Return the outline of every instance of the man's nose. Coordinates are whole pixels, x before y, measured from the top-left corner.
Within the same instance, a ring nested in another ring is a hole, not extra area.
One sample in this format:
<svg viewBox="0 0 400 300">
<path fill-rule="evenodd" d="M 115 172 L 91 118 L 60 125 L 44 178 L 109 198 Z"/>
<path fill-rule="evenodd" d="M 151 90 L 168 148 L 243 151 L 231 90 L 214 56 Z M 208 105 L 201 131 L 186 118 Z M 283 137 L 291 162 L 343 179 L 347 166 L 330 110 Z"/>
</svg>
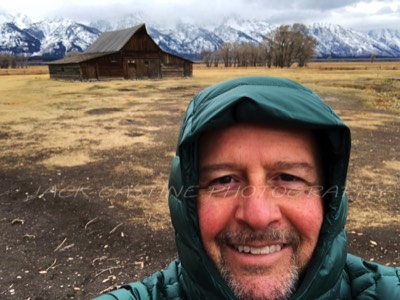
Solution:
<svg viewBox="0 0 400 300">
<path fill-rule="evenodd" d="M 271 190 L 263 186 L 253 186 L 243 189 L 238 199 L 238 201 L 235 213 L 235 217 L 237 221 L 244 223 L 255 230 L 262 230 L 272 224 L 280 221 L 282 217 L 281 209 Z"/>
</svg>

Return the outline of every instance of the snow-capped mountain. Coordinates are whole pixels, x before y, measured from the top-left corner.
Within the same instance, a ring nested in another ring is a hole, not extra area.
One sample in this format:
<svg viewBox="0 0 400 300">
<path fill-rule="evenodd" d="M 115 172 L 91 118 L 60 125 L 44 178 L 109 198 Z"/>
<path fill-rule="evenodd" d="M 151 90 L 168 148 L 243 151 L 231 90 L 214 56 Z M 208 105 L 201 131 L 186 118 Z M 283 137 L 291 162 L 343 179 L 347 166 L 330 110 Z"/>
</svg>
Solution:
<svg viewBox="0 0 400 300">
<path fill-rule="evenodd" d="M 183 55 L 187 57 L 193 56 L 193 54 L 199 54 L 205 50 L 210 51 L 214 51 L 224 42 L 218 35 L 203 28 L 188 24 L 178 23 L 174 29 L 165 29 L 157 30 L 153 28 L 149 28 L 149 34 L 153 39 L 161 48 L 170 53 Z"/>
<path fill-rule="evenodd" d="M 21 15 L 11 16 L 13 15 L 0 14 L 0 20 L 8 22 L 0 24 L 0 52 L 18 55 L 36 56 L 40 56 L 46 59 L 51 59 L 62 58 L 66 52 L 82 52 L 91 44 L 96 40 L 101 33 L 98 29 L 94 28 L 69 20 L 61 18 L 57 18 L 33 23 L 29 18 Z"/>
<path fill-rule="evenodd" d="M 263 40 L 265 35 L 277 27 L 264 21 L 256 20 L 244 20 L 237 16 L 232 16 L 229 18 L 224 19 L 222 23 L 217 26 L 214 30 L 215 34 L 219 36 L 224 42 L 250 42 L 248 41 L 260 42 Z"/>
<path fill-rule="evenodd" d="M 82 52 L 97 39 L 101 32 L 94 28 L 69 20 L 58 18 L 52 20 L 42 21 L 37 23 L 33 23 L 26 31 L 39 40 L 41 44 L 40 50 L 31 55 L 41 55 L 45 57 L 63 57 L 66 52 Z"/>
<path fill-rule="evenodd" d="M 40 56 L 46 59 L 53 59 L 62 58 L 66 52 L 83 51 L 97 39 L 101 32 L 122 29 L 145 23 L 149 33 L 155 41 L 164 51 L 194 59 L 198 58 L 200 53 L 204 51 L 214 51 L 222 44 L 226 42 L 260 42 L 266 34 L 278 27 L 265 21 L 255 20 L 247 20 L 234 16 L 223 20 L 218 24 L 211 24 L 199 25 L 181 21 L 173 25 L 162 25 L 139 12 L 116 19 L 101 19 L 86 25 L 70 20 L 59 18 L 32 23 L 28 17 L 19 15 L 0 14 L 0 52 L 16 54 L 25 54 L 29 56 Z M 317 41 L 317 57 L 368 57 L 372 54 L 388 57 L 400 57 L 400 31 L 388 29 L 363 33 L 331 24 L 315 24 L 308 27 L 309 32 Z"/>
<path fill-rule="evenodd" d="M 183 55 L 187 57 L 194 57 L 205 50 L 212 51 L 216 49 L 223 43 L 230 42 L 261 42 L 266 34 L 278 27 L 261 20 L 246 20 L 236 16 L 224 19 L 221 23 L 212 25 L 209 24 L 201 26 L 179 22 L 174 27 L 164 27 L 153 22 L 145 22 L 146 17 L 141 14 L 124 16 L 124 28 L 142 23 L 146 23 L 147 27 L 149 33 L 159 46 L 164 50 L 171 53 Z M 355 31 L 351 29 L 344 28 L 338 25 L 316 23 L 308 27 L 309 34 L 317 40 L 317 47 L 316 52 L 318 57 L 368 57 L 372 54 L 387 57 L 400 57 L 400 32 L 389 29 L 368 34 Z M 107 20 L 108 30 L 114 30 L 121 29 L 121 23 L 110 20 Z"/>
<path fill-rule="evenodd" d="M 317 48 L 316 50 L 319 56 L 326 57 L 330 56 L 335 57 L 367 57 L 372 54 L 376 54 L 380 56 L 399 56 L 400 52 L 390 46 L 386 43 L 379 40 L 379 38 L 375 38 L 369 35 L 354 31 L 350 29 L 346 29 L 338 25 L 326 24 L 315 24 L 309 27 L 309 32 L 317 41 Z"/>
<path fill-rule="evenodd" d="M 13 15 L 5 13 L 0 13 L 0 24 L 7 23 L 12 23 L 20 29 L 24 29 L 28 27 L 29 27 L 32 22 L 30 18 L 27 16 L 21 14 L 17 14 Z"/>
<path fill-rule="evenodd" d="M 369 32 L 368 34 L 371 38 L 384 44 L 397 51 L 400 51 L 400 30 L 382 29 L 380 30 L 374 30 Z"/>
<path fill-rule="evenodd" d="M 6 53 L 19 55 L 23 54 L 32 53 L 36 52 L 40 50 L 40 41 L 27 32 L 19 28 L 13 23 L 4 23 L 0 25 L 0 53 Z"/>
</svg>

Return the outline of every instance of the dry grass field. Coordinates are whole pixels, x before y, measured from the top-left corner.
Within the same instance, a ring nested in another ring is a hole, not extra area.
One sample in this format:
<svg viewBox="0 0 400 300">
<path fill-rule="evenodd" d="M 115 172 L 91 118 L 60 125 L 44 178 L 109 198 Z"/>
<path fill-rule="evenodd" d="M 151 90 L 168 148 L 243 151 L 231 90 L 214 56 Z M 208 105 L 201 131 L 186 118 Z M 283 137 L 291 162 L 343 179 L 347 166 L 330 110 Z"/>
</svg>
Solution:
<svg viewBox="0 0 400 300">
<path fill-rule="evenodd" d="M 248 75 L 281 76 L 295 80 L 315 90 L 328 104 L 332 106 L 351 128 L 353 137 L 352 160 L 349 171 L 348 191 L 350 202 L 348 222 L 349 250 L 358 255 L 389 265 L 400 263 L 400 205 L 398 200 L 400 195 L 400 62 L 354 62 L 330 63 L 310 63 L 307 68 L 274 69 L 260 68 L 208 68 L 195 64 L 193 77 L 164 80 L 72 82 L 50 80 L 46 67 L 30 67 L 26 69 L 0 70 L 0 229 L 2 233 L 0 241 L 0 299 L 89 299 L 102 291 L 142 277 L 164 267 L 176 255 L 166 199 L 169 165 L 174 152 L 180 120 L 188 102 L 198 91 L 212 84 L 231 78 Z"/>
</svg>

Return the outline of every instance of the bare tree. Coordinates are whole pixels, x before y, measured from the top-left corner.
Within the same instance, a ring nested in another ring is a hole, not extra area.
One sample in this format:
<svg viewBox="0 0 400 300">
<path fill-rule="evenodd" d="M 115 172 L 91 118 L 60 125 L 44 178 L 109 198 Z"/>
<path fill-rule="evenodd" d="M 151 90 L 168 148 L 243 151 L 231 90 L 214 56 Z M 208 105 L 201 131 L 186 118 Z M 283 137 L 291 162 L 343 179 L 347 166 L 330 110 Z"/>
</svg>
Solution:
<svg viewBox="0 0 400 300">
<path fill-rule="evenodd" d="M 237 42 L 231 44 L 231 58 L 229 66 L 239 67 L 241 63 L 241 59 L 242 53 L 241 55 L 242 49 L 242 45 Z"/>
<path fill-rule="evenodd" d="M 304 67 L 309 60 L 315 55 L 315 48 L 317 44 L 315 39 L 309 35 L 308 29 L 305 25 L 301 24 L 294 24 L 291 29 L 293 37 L 294 43 L 294 58 L 298 63 L 299 67 Z"/>
<path fill-rule="evenodd" d="M 240 67 L 247 67 L 248 65 L 249 48 L 248 50 L 249 43 L 244 43 L 246 44 L 242 44 L 239 48 L 238 46 L 236 50 L 237 52 L 237 66 Z"/>
<path fill-rule="evenodd" d="M 16 61 L 16 67 L 19 68 L 26 68 L 28 63 L 28 57 L 22 54 L 23 55 L 18 55 L 15 57 Z"/>
<path fill-rule="evenodd" d="M 309 35 L 307 27 L 302 24 L 296 24 L 292 25 L 282 25 L 265 36 L 265 40 L 258 44 L 253 42 L 243 43 L 223 43 L 214 54 L 224 62 L 225 67 L 233 66 L 238 67 L 256 66 L 260 65 L 269 67 L 273 66 L 280 67 L 290 67 L 293 63 L 297 62 L 300 67 L 305 66 L 307 62 L 313 57 L 316 45 L 316 40 Z"/>
<path fill-rule="evenodd" d="M 203 50 L 201 54 L 202 61 L 206 66 L 207 67 L 211 67 L 212 63 L 212 55 L 211 51 L 205 50 Z"/>
<path fill-rule="evenodd" d="M 288 58 L 289 54 L 288 53 L 291 41 L 289 29 L 289 25 L 280 25 L 276 30 L 272 31 L 268 34 L 267 33 L 266 39 L 271 49 L 271 53 L 273 58 L 273 65 L 277 67 L 281 67 L 282 68 L 288 65 Z"/>
<path fill-rule="evenodd" d="M 17 61 L 16 56 L 10 56 L 10 67 L 13 69 L 17 68 Z"/>
<path fill-rule="evenodd" d="M 376 54 L 374 53 L 372 53 L 370 57 L 370 62 L 373 63 L 374 62 L 376 58 Z"/>
<path fill-rule="evenodd" d="M 265 41 L 264 41 L 260 43 L 258 49 L 259 49 L 259 53 L 260 65 L 265 66 L 267 66 L 269 69 L 272 65 L 272 53 L 270 45 Z"/>
<path fill-rule="evenodd" d="M 217 53 L 218 51 L 218 56 L 221 57 L 225 67 L 229 67 L 231 63 L 232 49 L 232 45 L 229 43 L 224 43 L 218 48 Z"/>
<path fill-rule="evenodd" d="M 5 69 L 9 68 L 11 64 L 11 55 L 7 54 L 0 54 L 0 68 Z"/>
<path fill-rule="evenodd" d="M 274 66 L 281 67 L 290 67 L 296 60 L 301 68 L 303 67 L 309 59 L 313 57 L 316 45 L 315 39 L 308 35 L 308 32 L 306 26 L 302 24 L 295 24 L 291 26 L 287 25 L 281 25 L 276 30 L 272 31 L 265 37 L 268 45 L 269 45 Z"/>
<path fill-rule="evenodd" d="M 252 66 L 254 67 L 258 65 L 260 53 L 259 49 L 259 45 L 258 45 L 254 43 L 247 43 L 246 48 L 247 60 L 247 64 L 248 66 Z"/>
<path fill-rule="evenodd" d="M 16 55 L 4 54 L 0 54 L 0 68 L 4 69 L 11 68 L 20 68 L 27 67 L 28 58 L 24 55 Z"/>
<path fill-rule="evenodd" d="M 220 58 L 219 57 L 218 53 L 216 52 L 215 51 L 212 55 L 211 61 L 212 59 L 212 64 L 214 67 L 218 67 Z"/>
</svg>

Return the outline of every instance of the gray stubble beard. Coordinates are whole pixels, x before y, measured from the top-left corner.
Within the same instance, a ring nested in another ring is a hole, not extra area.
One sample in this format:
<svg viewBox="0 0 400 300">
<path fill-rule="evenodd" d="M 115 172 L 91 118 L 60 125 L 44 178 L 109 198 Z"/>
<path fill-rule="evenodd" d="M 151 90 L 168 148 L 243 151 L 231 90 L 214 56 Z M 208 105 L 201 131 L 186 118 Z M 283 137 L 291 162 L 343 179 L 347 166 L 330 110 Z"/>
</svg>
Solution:
<svg viewBox="0 0 400 300">
<path fill-rule="evenodd" d="M 283 240 L 290 244 L 293 249 L 293 254 L 290 263 L 290 269 L 288 270 L 284 279 L 279 286 L 275 287 L 269 291 L 269 297 L 262 296 L 258 296 L 255 290 L 246 286 L 238 280 L 222 255 L 219 266 L 217 266 L 223 278 L 239 300 L 281 300 L 288 299 L 294 292 L 298 284 L 302 268 L 299 264 L 298 256 L 300 241 L 300 237 L 295 231 L 283 232 L 273 229 L 267 229 L 266 231 L 256 233 L 246 229 L 241 232 L 231 233 L 223 233 L 217 238 L 220 249 L 233 242 L 237 243 L 242 243 L 267 240 L 272 241 Z M 254 266 L 244 267 L 246 272 L 253 274 L 264 274 L 267 272 L 271 272 L 270 267 Z"/>
<path fill-rule="evenodd" d="M 269 291 L 270 297 L 260 296 L 257 295 L 254 289 L 252 289 L 247 286 L 243 286 L 243 284 L 236 279 L 227 265 L 226 261 L 222 260 L 221 265 L 220 272 L 222 276 L 235 295 L 239 300 L 281 300 L 288 299 L 294 292 L 299 280 L 300 268 L 296 262 L 296 259 L 292 256 L 291 263 L 292 268 L 288 272 L 288 276 L 284 282 L 278 287 L 274 287 L 274 289 Z M 265 273 L 265 268 L 258 269 L 257 267 L 250 269 L 249 267 L 248 272 L 253 272 L 253 274 L 261 273 Z"/>
</svg>

